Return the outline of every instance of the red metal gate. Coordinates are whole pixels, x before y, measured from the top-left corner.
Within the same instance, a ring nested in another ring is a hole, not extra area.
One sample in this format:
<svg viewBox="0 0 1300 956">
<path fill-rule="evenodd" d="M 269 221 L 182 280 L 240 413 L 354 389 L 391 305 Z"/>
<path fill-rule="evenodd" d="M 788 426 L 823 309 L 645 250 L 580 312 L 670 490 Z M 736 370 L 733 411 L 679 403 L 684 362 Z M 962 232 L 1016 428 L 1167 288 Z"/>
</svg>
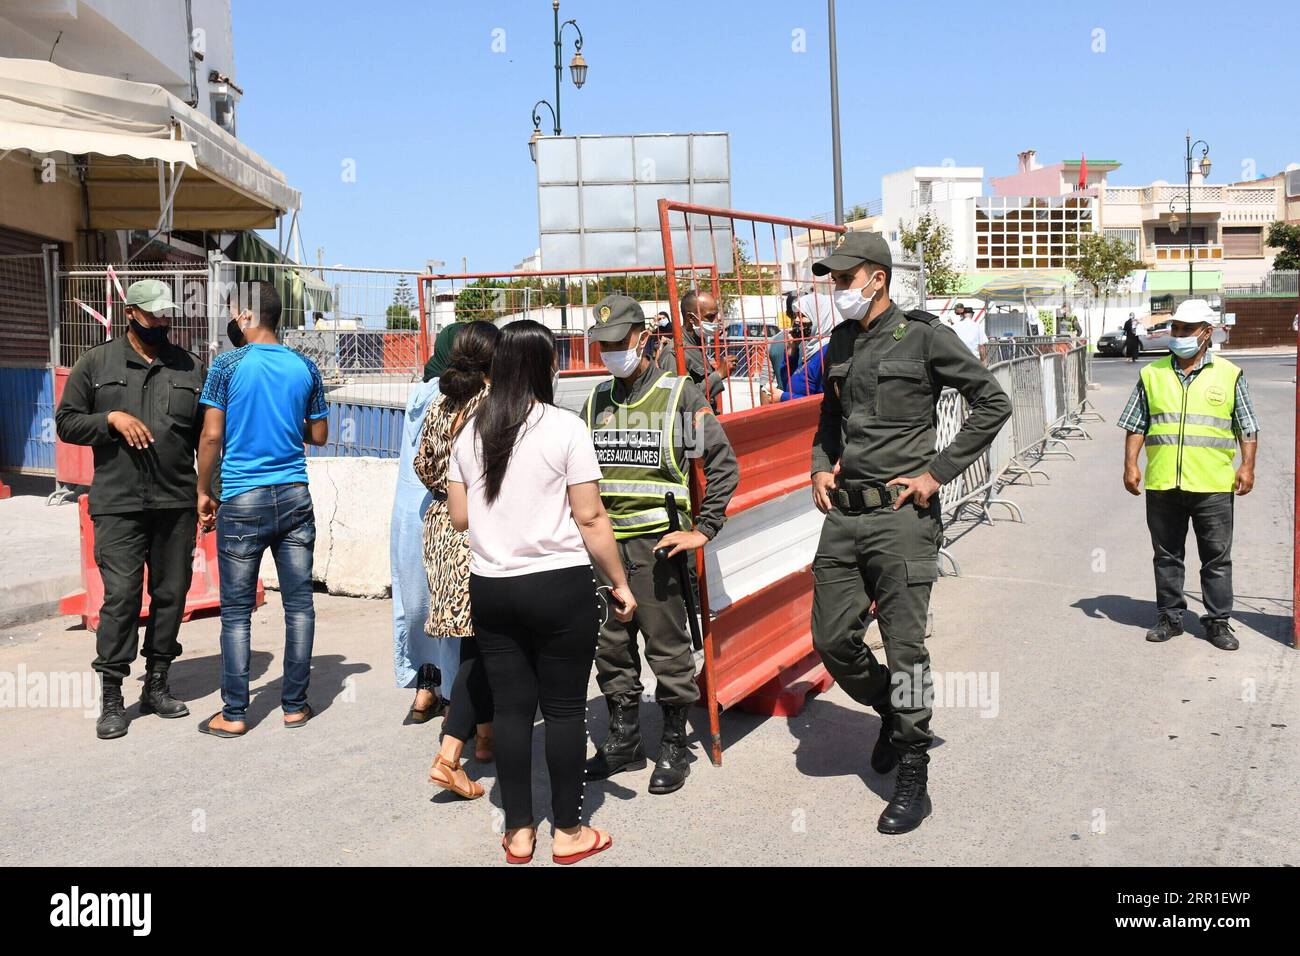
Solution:
<svg viewBox="0 0 1300 956">
<path fill-rule="evenodd" d="M 710 289 L 717 300 L 722 334 L 705 346 L 712 361 L 731 365 L 721 399 L 723 423 L 740 462 L 741 482 L 728 509 L 729 522 L 715 540 L 697 555 L 704 651 L 703 689 L 708 713 L 713 763 L 721 764 L 720 710 L 733 706 L 769 714 L 796 713 L 809 690 L 824 690 L 832 683 L 812 647 L 810 626 L 812 595 L 811 555 L 821 521 L 811 502 L 809 460 L 821 400 L 780 387 L 780 359 L 773 361 L 769 327 L 785 328 L 780 352 L 789 370 L 793 348 L 804 358 L 823 349 L 835 322 L 828 279 L 814 279 L 810 264 L 828 253 L 845 227 L 660 200 L 659 214 L 679 375 L 686 373 L 678 276 L 685 271 L 693 289 Z M 812 335 L 798 339 L 789 327 L 788 294 L 812 326 Z M 692 462 L 692 502 L 700 501 L 705 479 L 698 459 Z"/>
</svg>

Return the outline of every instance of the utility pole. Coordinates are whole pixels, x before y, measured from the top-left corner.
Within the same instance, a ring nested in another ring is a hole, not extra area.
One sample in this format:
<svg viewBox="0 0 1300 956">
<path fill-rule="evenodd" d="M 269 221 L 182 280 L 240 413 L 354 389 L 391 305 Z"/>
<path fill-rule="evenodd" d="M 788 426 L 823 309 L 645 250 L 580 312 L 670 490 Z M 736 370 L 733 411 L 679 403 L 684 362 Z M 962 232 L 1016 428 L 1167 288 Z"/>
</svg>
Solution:
<svg viewBox="0 0 1300 956">
<path fill-rule="evenodd" d="M 844 222 L 840 137 L 836 30 L 835 9 L 835 0 L 828 0 L 829 55 L 831 116 L 834 204 L 834 223 L 841 226 Z"/>
</svg>

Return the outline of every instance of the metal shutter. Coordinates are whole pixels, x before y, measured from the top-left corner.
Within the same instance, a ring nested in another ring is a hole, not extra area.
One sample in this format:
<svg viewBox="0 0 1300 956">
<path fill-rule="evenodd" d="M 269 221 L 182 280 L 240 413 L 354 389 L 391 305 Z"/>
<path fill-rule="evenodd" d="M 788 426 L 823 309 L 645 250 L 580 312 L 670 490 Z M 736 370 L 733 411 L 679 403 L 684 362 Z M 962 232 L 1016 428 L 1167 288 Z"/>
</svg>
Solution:
<svg viewBox="0 0 1300 956">
<path fill-rule="evenodd" d="M 14 366 L 46 366 L 50 359 L 47 290 L 41 238 L 15 230 L 0 228 L 0 364 Z"/>
</svg>

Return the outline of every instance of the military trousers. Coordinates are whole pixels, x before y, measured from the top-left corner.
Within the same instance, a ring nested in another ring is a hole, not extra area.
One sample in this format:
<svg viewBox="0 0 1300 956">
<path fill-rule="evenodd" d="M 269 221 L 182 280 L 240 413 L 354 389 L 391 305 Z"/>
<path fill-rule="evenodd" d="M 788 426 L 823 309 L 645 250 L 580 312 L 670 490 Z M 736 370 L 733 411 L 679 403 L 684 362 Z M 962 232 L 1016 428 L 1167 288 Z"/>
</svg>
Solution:
<svg viewBox="0 0 1300 956">
<path fill-rule="evenodd" d="M 638 639 L 644 639 L 646 658 L 656 679 L 656 700 L 662 704 L 693 704 L 699 696 L 685 605 L 676 559 L 659 561 L 652 552 L 662 533 L 616 541 L 630 589 L 638 605 L 632 621 L 621 623 L 611 615 L 600 631 L 595 661 L 598 684 L 606 697 L 631 695 L 639 697 L 643 690 Z M 597 566 L 596 575 L 600 585 L 611 585 Z M 694 561 L 693 553 L 687 553 L 687 561 Z"/>
<path fill-rule="evenodd" d="M 930 593 L 937 574 L 942 531 L 936 498 L 927 509 L 905 504 L 896 511 L 887 506 L 855 515 L 832 509 L 826 516 L 813 565 L 814 595 L 811 626 L 814 646 L 831 675 L 854 700 L 876 709 L 881 715 L 894 714 L 891 741 L 899 750 L 924 750 L 931 742 L 932 677 L 925 640 Z M 874 603 L 887 661 L 881 664 L 866 645 L 864 638 Z"/>
<path fill-rule="evenodd" d="M 197 515 L 193 508 L 151 510 L 120 514 L 94 515 L 94 555 L 105 590 L 96 635 L 96 656 L 92 667 L 109 683 L 122 683 L 139 651 L 139 621 L 147 572 L 150 605 L 143 645 L 146 662 L 170 662 L 182 653 L 178 638 L 195 559 Z"/>
</svg>

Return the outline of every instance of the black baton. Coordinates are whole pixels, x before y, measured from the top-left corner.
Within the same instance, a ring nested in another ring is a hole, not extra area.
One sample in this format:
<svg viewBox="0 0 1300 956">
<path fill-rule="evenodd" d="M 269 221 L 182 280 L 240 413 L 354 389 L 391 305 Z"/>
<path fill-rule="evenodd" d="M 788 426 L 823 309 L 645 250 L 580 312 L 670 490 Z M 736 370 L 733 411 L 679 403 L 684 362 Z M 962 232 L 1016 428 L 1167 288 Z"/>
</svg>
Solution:
<svg viewBox="0 0 1300 956">
<path fill-rule="evenodd" d="M 693 591 L 690 581 L 686 550 L 677 554 L 673 562 L 677 570 L 687 614 L 693 651 L 702 650 L 702 644 Z M 665 507 L 667 511 L 669 524 L 668 533 L 680 531 L 680 522 L 674 494 L 670 492 L 665 494 Z M 666 546 L 655 550 L 655 559 L 662 560 L 666 559 L 671 548 Z"/>
</svg>

